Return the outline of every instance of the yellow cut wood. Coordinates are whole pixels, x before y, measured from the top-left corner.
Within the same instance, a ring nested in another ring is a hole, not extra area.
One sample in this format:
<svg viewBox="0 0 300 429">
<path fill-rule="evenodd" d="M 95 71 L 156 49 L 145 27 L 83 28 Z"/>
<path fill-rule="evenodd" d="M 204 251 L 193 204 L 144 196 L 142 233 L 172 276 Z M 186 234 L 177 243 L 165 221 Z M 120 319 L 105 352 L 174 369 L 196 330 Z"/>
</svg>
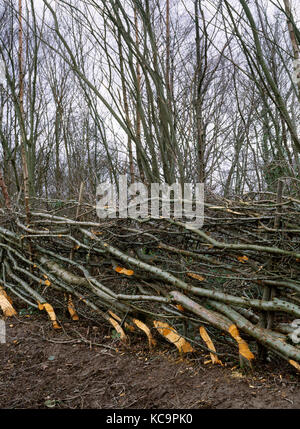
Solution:
<svg viewBox="0 0 300 429">
<path fill-rule="evenodd" d="M 17 313 L 14 308 L 13 308 L 11 299 L 8 296 L 5 291 L 1 286 L 0 289 L 0 306 L 3 312 L 4 316 L 9 317 L 16 315 Z"/>
<path fill-rule="evenodd" d="M 182 337 L 178 334 L 176 330 L 165 322 L 157 321 L 153 321 L 154 326 L 162 336 L 166 337 L 167 339 L 177 347 L 180 353 L 184 353 L 193 352 L 194 350 L 192 346 Z"/>
<path fill-rule="evenodd" d="M 201 337 L 206 344 L 209 349 L 215 351 L 213 352 L 217 352 L 216 351 L 215 347 L 211 339 L 206 330 L 202 325 L 199 329 Z M 213 364 L 220 364 L 222 367 L 223 365 L 222 361 L 218 358 L 216 353 L 215 353 L 210 352 L 210 354 L 211 360 Z"/>
<path fill-rule="evenodd" d="M 238 256 L 237 258 L 239 262 L 244 263 L 247 261 L 248 261 L 249 258 L 247 256 L 243 255 L 244 256 Z"/>
<path fill-rule="evenodd" d="M 38 307 L 41 311 L 45 309 L 48 314 L 51 321 L 52 321 L 53 327 L 55 329 L 61 329 L 61 326 L 57 323 L 56 316 L 55 312 L 51 304 L 47 303 L 41 304 L 39 301 L 38 303 Z"/>
<path fill-rule="evenodd" d="M 110 323 L 114 326 L 115 330 L 120 334 L 120 338 L 123 342 L 127 342 L 127 337 L 124 331 L 117 321 L 114 318 L 110 317 L 108 319 Z"/>
<path fill-rule="evenodd" d="M 132 332 L 136 331 L 135 330 L 134 326 L 131 325 L 126 322 L 124 324 L 125 328 L 131 331 Z M 121 318 L 110 310 L 108 311 L 113 318 L 120 322 L 121 322 Z"/>
<path fill-rule="evenodd" d="M 5 290 L 5 289 L 0 286 L 0 290 L 2 291 L 4 295 L 11 305 L 13 305 L 13 302 L 9 295 L 8 296 Z"/>
<path fill-rule="evenodd" d="M 138 327 L 140 329 L 143 331 L 144 331 L 148 338 L 149 345 L 150 351 L 156 344 L 156 340 L 154 339 L 148 326 L 139 320 L 137 319 L 133 319 L 133 321 Z"/>
<path fill-rule="evenodd" d="M 293 366 L 299 371 L 300 371 L 300 367 L 299 363 L 298 363 L 293 360 L 289 360 L 289 363 Z"/>
<path fill-rule="evenodd" d="M 68 310 L 70 315 L 72 319 L 72 320 L 76 321 L 79 320 L 79 317 L 76 311 L 74 304 L 72 300 L 72 296 L 70 295 L 69 294 L 68 301 Z"/>
<path fill-rule="evenodd" d="M 130 276 L 134 274 L 134 271 L 133 270 L 129 270 L 118 266 L 114 268 L 116 272 L 127 275 L 128 276 Z"/>
<path fill-rule="evenodd" d="M 195 273 L 188 273 L 186 274 L 190 277 L 198 280 L 201 281 L 205 280 L 206 279 L 202 276 Z"/>
<path fill-rule="evenodd" d="M 243 356 L 248 360 L 250 360 L 254 359 L 254 355 L 253 354 L 250 350 L 248 344 L 240 337 L 237 326 L 234 324 L 232 324 L 229 328 L 228 330 L 231 336 L 237 341 L 239 349 L 239 353 Z"/>
</svg>

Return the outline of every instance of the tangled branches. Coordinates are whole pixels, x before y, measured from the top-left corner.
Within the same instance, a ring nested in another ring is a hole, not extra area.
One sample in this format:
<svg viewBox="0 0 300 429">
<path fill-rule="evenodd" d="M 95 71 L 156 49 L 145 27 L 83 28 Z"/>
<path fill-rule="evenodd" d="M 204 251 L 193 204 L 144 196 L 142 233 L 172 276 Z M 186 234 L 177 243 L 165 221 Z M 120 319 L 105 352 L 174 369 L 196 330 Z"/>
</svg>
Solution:
<svg viewBox="0 0 300 429">
<path fill-rule="evenodd" d="M 280 203 L 269 199 L 254 199 L 250 201 L 219 201 L 215 204 L 205 203 L 205 221 L 203 229 L 196 229 L 181 221 L 173 219 L 112 219 L 99 221 L 90 209 L 82 216 L 72 219 L 70 206 L 66 202 L 59 214 L 44 210 L 32 212 L 30 225 L 25 224 L 26 216 L 16 211 L 2 210 L 0 231 L 1 273 L 1 296 L 15 295 L 26 303 L 47 310 L 55 328 L 59 328 L 51 301 L 52 297 L 67 296 L 67 304 L 74 321 L 77 316 L 72 297 L 90 309 L 90 315 L 99 315 L 114 326 L 126 342 L 125 330 L 137 325 L 147 333 L 150 347 L 155 343 L 147 326 L 157 326 L 164 334 L 172 328 L 162 321 L 168 321 L 173 326 L 182 321 L 185 329 L 177 338 L 187 337 L 188 326 L 213 328 L 226 334 L 225 338 L 231 343 L 230 338 L 236 340 L 240 356 L 249 363 L 254 357 L 253 353 L 269 350 L 288 361 L 299 370 L 300 352 L 292 323 L 296 319 L 300 319 L 300 248 L 299 244 L 300 224 L 299 219 L 300 201 L 284 196 Z M 213 357 L 217 356 L 212 341 L 203 331 L 201 335 Z M 251 348 L 242 337 L 247 338 Z"/>
</svg>

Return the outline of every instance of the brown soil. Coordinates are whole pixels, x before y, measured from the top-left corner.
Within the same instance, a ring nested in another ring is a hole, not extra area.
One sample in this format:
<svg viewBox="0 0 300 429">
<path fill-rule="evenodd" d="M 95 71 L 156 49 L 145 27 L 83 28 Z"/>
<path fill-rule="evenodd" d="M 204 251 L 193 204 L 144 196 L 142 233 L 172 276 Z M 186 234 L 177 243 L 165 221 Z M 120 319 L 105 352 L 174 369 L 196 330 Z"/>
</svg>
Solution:
<svg viewBox="0 0 300 429">
<path fill-rule="evenodd" d="M 300 377 L 292 367 L 272 364 L 260 365 L 250 374 L 245 375 L 237 368 L 204 365 L 205 357 L 201 354 L 180 360 L 176 350 L 169 344 L 160 344 L 156 351 L 149 353 L 146 338 L 137 335 L 128 350 L 121 345 L 118 339 L 114 339 L 106 325 L 95 326 L 90 321 L 71 322 L 65 321 L 61 331 L 54 331 L 48 321 L 37 315 L 29 315 L 6 320 L 7 332 L 7 344 L 0 344 L 0 408 L 16 409 L 45 408 L 148 409 L 163 409 L 278 408 L 282 409 L 300 408 Z"/>
</svg>

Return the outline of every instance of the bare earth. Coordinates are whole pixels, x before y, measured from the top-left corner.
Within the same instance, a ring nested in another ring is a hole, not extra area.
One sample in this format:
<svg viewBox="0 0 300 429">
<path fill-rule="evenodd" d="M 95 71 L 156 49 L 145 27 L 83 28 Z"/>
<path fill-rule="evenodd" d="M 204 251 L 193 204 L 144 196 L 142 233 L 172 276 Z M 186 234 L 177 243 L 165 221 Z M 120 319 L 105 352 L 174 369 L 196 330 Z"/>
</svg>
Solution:
<svg viewBox="0 0 300 429">
<path fill-rule="evenodd" d="M 127 350 L 121 345 L 118 339 L 114 339 L 106 325 L 94 326 L 93 322 L 81 321 L 76 323 L 65 321 L 61 331 L 54 331 L 48 321 L 39 315 L 33 315 L 29 317 L 21 316 L 7 320 L 7 344 L 0 344 L 0 408 L 13 409 L 43 408 L 54 409 L 87 409 L 91 408 L 102 409 L 243 409 L 257 408 L 300 409 L 300 375 L 291 367 L 273 363 L 257 366 L 251 374 L 245 375 L 237 368 L 204 365 L 205 357 L 200 354 L 180 360 L 174 346 L 167 344 L 159 344 L 158 349 L 149 354 L 146 338 L 141 335 L 136 337 Z"/>
</svg>

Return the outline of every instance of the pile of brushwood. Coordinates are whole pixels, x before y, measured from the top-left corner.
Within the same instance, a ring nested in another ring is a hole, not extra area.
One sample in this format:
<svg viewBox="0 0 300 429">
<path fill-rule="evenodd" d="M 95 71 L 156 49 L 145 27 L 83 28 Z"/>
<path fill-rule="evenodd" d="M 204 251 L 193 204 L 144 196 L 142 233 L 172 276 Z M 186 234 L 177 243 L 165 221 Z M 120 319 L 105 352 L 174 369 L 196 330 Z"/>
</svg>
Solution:
<svg viewBox="0 0 300 429">
<path fill-rule="evenodd" d="M 71 201 L 49 201 L 38 204 L 29 213 L 15 207 L 0 208 L 0 306 L 6 318 L 15 314 L 14 299 L 21 300 L 27 305 L 47 311 L 54 328 L 60 329 L 59 307 L 65 307 L 75 322 L 83 306 L 89 319 L 102 317 L 113 326 L 121 341 L 128 344 L 133 331 L 143 330 L 148 338 L 150 348 L 154 347 L 160 334 L 176 346 L 181 353 L 203 351 L 209 354 L 213 363 L 223 363 L 225 358 L 218 354 L 217 338 L 222 338 L 244 366 L 250 366 L 261 357 L 279 356 L 300 371 L 300 201 L 294 198 L 270 193 L 232 200 L 218 199 L 205 203 L 203 228 L 196 228 L 177 218 L 111 219 L 99 219 L 94 208 L 87 204 Z M 201 341 L 194 341 L 195 329 Z"/>
</svg>

